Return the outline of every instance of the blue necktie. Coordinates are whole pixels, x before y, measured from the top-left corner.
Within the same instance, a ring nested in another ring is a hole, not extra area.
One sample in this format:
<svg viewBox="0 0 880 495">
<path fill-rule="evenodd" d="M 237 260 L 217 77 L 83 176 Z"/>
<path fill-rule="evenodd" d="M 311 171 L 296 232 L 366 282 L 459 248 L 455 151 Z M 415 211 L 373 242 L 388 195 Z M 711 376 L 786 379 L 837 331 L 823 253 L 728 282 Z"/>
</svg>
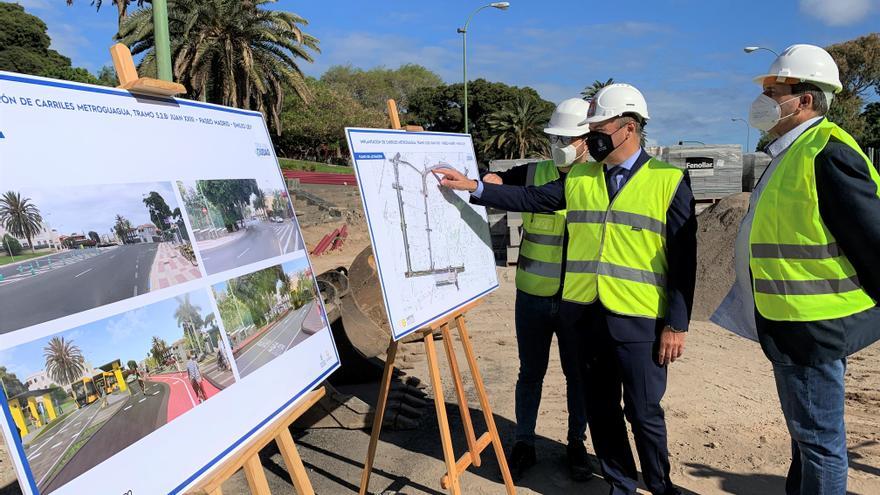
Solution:
<svg viewBox="0 0 880 495">
<path fill-rule="evenodd" d="M 620 188 L 624 178 L 625 169 L 620 166 L 614 166 L 606 171 L 607 183 L 610 198 L 612 198 L 616 195 Z"/>
</svg>

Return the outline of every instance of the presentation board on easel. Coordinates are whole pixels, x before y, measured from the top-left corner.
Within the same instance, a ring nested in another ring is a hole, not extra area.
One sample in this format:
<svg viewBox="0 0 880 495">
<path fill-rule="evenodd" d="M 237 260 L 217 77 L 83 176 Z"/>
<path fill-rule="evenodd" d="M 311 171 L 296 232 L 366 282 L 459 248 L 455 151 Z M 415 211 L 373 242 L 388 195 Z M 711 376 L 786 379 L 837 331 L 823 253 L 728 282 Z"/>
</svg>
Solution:
<svg viewBox="0 0 880 495">
<path fill-rule="evenodd" d="M 16 259 L 0 265 L 0 346 L 2 429 L 24 493 L 115 493 L 148 494 L 181 492 L 238 450 L 336 369 L 340 363 L 296 217 L 261 113 L 185 100 L 140 96 L 122 90 L 0 72 L 0 252 Z M 23 219 L 32 226 L 23 237 L 18 226 Z M 20 212 L 10 221 L 10 207 Z"/>
<path fill-rule="evenodd" d="M 498 283 L 485 207 L 470 204 L 468 194 L 439 187 L 439 178 L 432 170 L 443 167 L 455 168 L 470 177 L 478 178 L 478 171 L 471 136 L 464 134 L 347 128 L 346 133 L 356 172 L 393 337 L 398 340 L 497 288 Z"/>
</svg>

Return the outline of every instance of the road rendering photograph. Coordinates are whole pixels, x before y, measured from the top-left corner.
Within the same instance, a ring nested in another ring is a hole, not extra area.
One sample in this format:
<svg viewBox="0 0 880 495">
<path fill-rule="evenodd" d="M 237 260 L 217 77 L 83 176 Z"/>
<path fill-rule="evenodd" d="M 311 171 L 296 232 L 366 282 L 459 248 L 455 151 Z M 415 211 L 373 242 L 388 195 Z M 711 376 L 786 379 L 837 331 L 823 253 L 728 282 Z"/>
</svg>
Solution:
<svg viewBox="0 0 880 495">
<path fill-rule="evenodd" d="M 273 180 L 261 179 L 246 179 L 179 181 L 178 185 L 193 232 L 197 250 L 207 273 L 214 274 L 304 249 L 304 243 L 284 185 L 279 177 Z"/>
<path fill-rule="evenodd" d="M 307 257 L 280 264 L 212 286 L 215 297 L 239 375 L 244 377 L 297 345 L 326 326 L 326 319 L 321 306 L 316 299 L 317 290 Z"/>
<path fill-rule="evenodd" d="M 207 292 L 200 290 L 127 312 L 0 352 L 0 364 L 6 371 L 4 382 L 10 412 L 31 472 L 41 494 L 53 492 L 98 464 L 179 417 L 234 383 L 230 353 L 222 338 Z"/>
<path fill-rule="evenodd" d="M 6 333 L 195 279 L 201 277 L 171 182 L 148 183 L 43 189 L 25 188 L 0 192 L 0 313 L 0 333 Z"/>
</svg>

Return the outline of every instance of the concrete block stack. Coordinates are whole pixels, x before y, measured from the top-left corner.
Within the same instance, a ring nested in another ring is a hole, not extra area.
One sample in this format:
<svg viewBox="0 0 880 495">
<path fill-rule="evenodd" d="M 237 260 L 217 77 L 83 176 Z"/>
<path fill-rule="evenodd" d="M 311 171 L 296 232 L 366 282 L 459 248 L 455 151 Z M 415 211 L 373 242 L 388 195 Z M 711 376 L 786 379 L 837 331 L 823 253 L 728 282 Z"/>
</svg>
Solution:
<svg viewBox="0 0 880 495">
<path fill-rule="evenodd" d="M 770 156 L 762 152 L 756 153 L 747 153 L 743 155 L 743 166 L 742 191 L 747 192 L 753 191 L 758 182 L 768 167 L 771 160 Z"/>
<path fill-rule="evenodd" d="M 692 189 L 695 197 L 698 201 L 705 200 L 715 201 L 726 196 L 742 192 L 743 184 L 743 155 L 741 145 L 710 145 L 692 146 L 673 146 L 662 148 L 660 159 L 678 167 L 689 169 Z"/>
<path fill-rule="evenodd" d="M 497 265 L 511 265 L 517 263 L 522 236 L 522 214 L 518 212 L 508 212 L 487 207 L 493 248 Z M 532 159 L 495 160 L 489 163 L 489 172 L 501 172 L 522 164 L 543 160 L 543 158 L 534 158 Z"/>
</svg>

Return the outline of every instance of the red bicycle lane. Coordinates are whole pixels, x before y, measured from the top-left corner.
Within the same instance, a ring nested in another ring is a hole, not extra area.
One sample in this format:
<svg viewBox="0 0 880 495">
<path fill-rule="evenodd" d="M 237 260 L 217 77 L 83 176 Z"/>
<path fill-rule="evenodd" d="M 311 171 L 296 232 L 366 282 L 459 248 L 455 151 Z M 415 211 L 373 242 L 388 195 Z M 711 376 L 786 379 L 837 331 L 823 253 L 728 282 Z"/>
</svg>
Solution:
<svg viewBox="0 0 880 495">
<path fill-rule="evenodd" d="M 167 422 L 169 422 L 193 408 L 200 403 L 196 393 L 193 389 L 186 372 L 179 372 L 177 373 L 172 373 L 150 376 L 148 380 L 164 383 L 168 385 L 170 390 L 167 405 Z M 221 391 L 203 377 L 201 385 L 206 397 L 210 398 Z"/>
</svg>

